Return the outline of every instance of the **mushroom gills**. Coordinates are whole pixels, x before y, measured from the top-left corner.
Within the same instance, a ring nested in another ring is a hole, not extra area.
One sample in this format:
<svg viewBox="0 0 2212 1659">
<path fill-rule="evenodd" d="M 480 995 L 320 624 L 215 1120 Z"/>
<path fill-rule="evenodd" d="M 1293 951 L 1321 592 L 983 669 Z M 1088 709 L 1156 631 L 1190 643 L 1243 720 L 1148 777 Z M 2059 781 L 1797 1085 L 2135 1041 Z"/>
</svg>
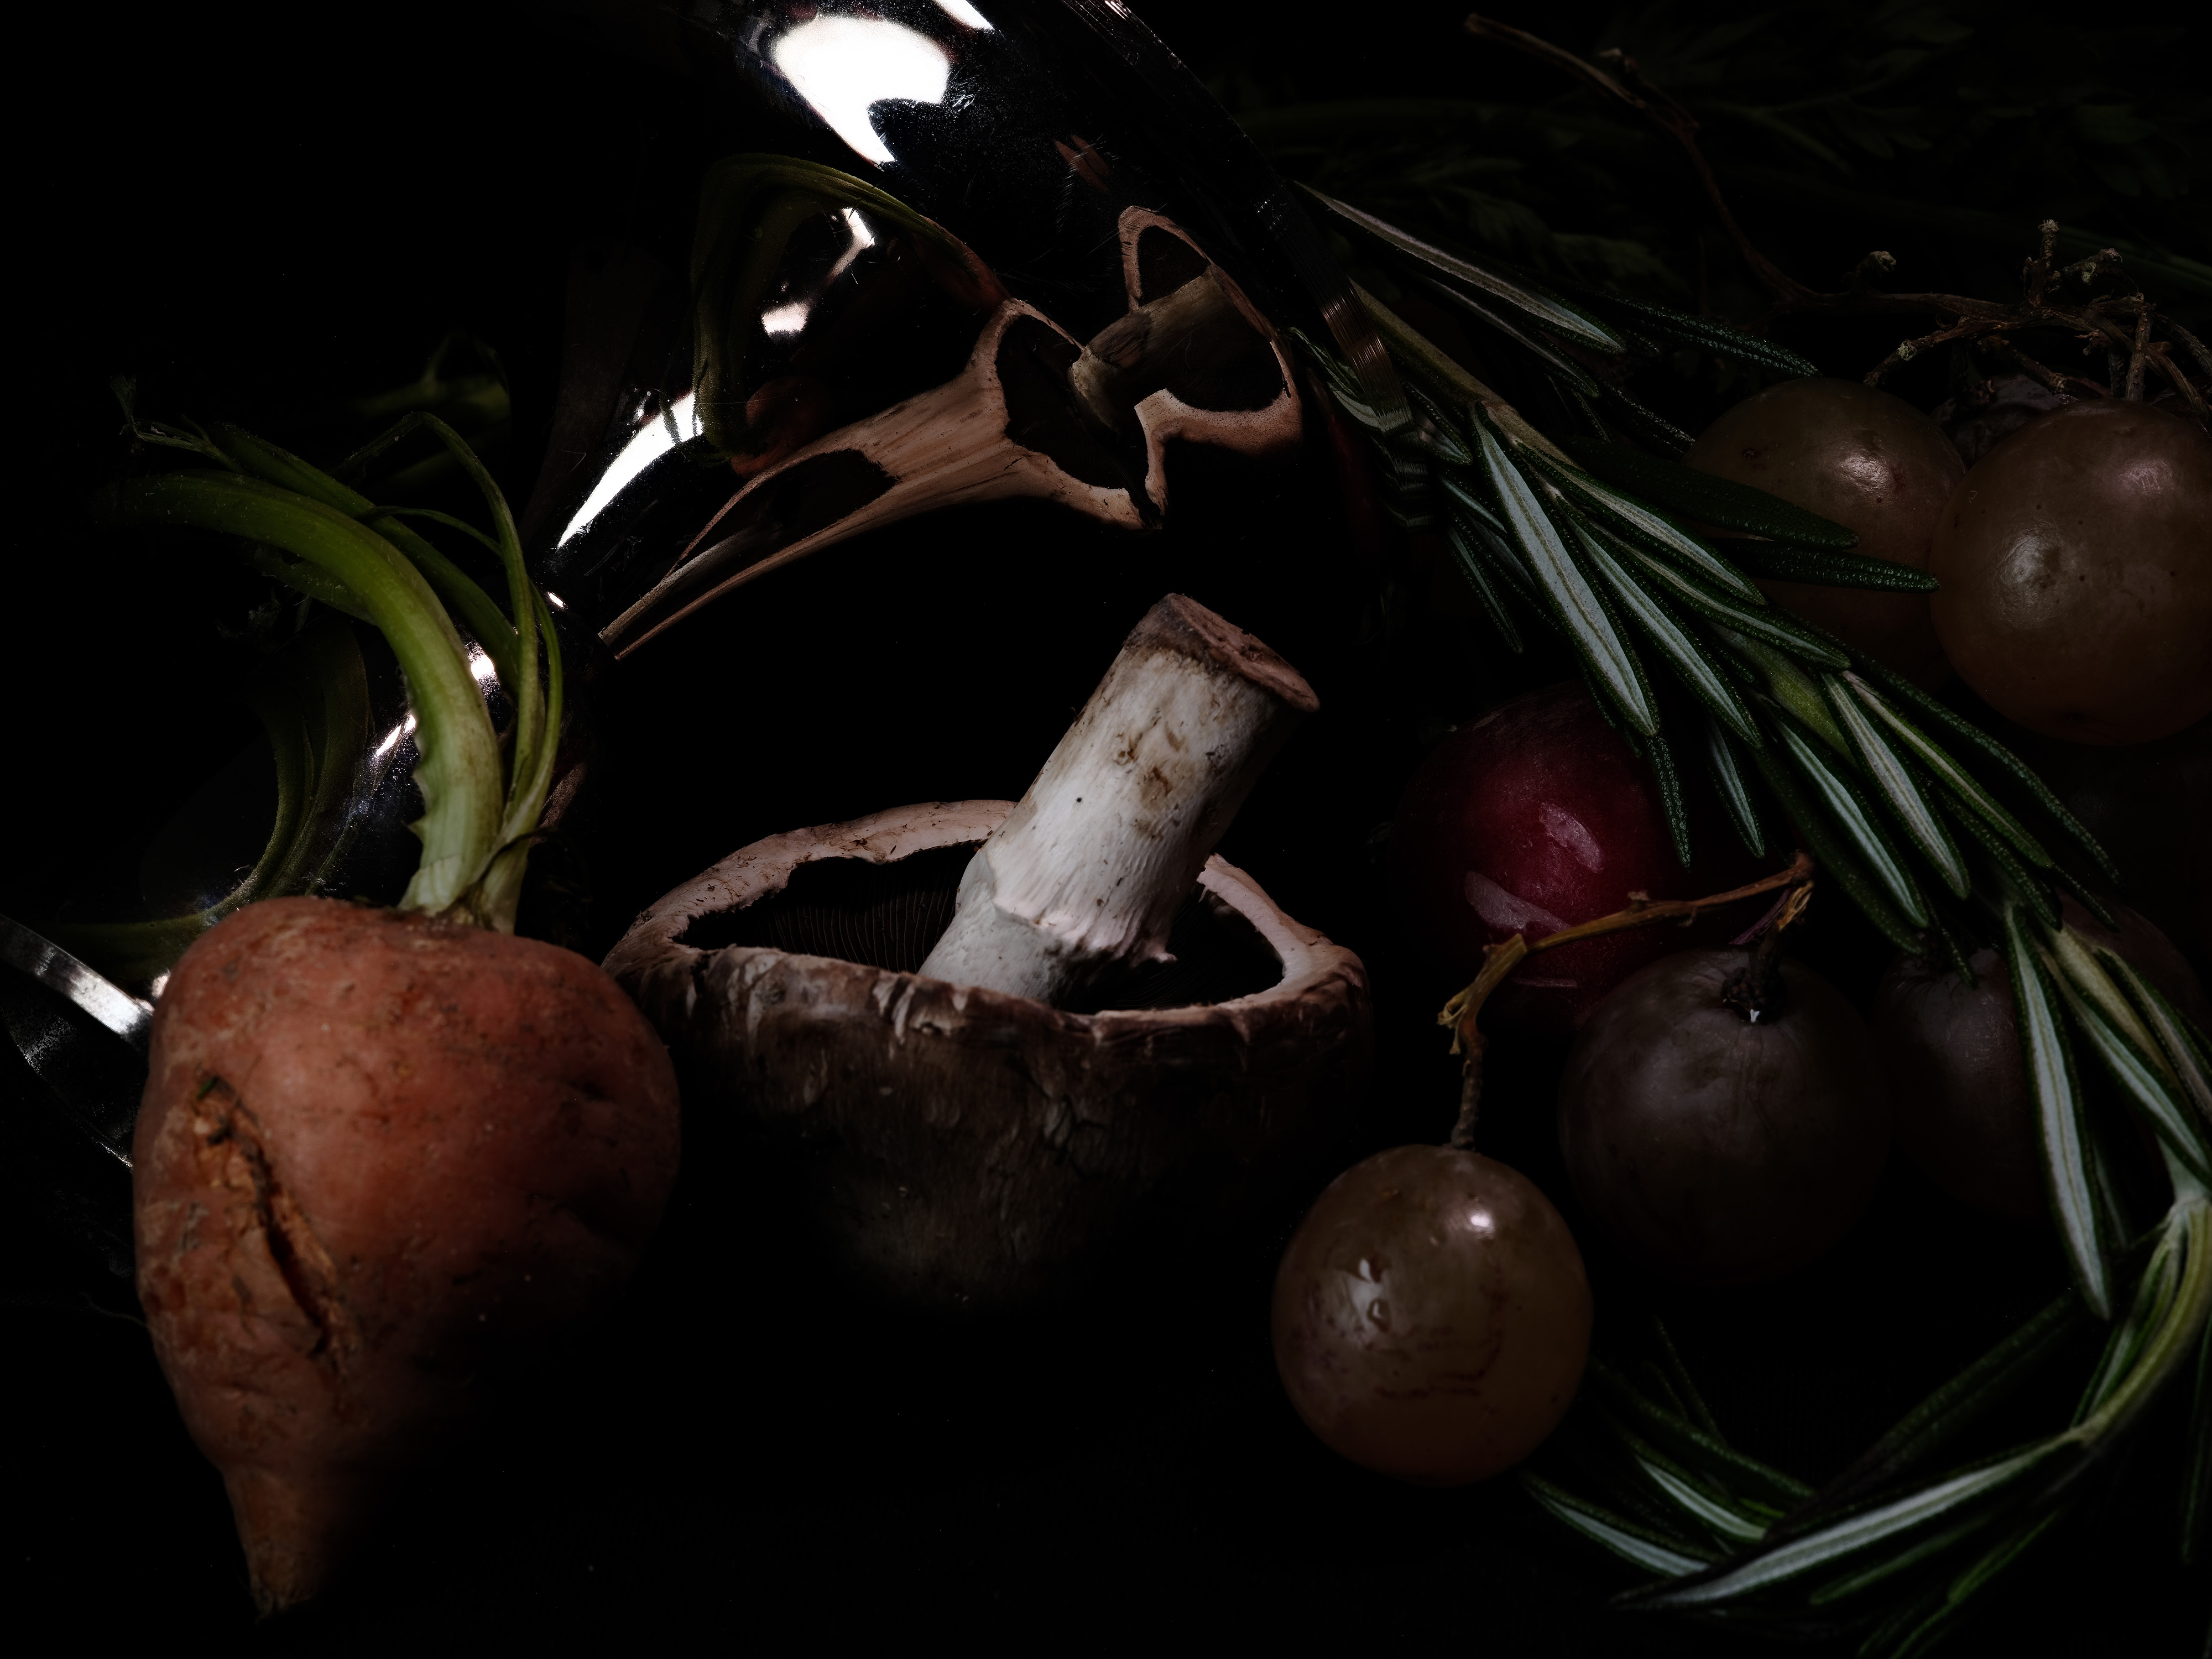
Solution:
<svg viewBox="0 0 2212 1659">
<path fill-rule="evenodd" d="M 678 943 L 703 951 L 739 946 L 848 961 L 901 974 L 917 971 L 951 920 L 959 882 L 979 842 L 923 850 L 896 862 L 876 864 L 854 859 L 825 859 L 799 866 L 784 888 L 742 908 L 702 914 L 680 934 Z M 1111 1010 L 1163 1010 L 1225 1002 L 1271 990 L 1284 979 L 1284 963 L 1249 922 L 1206 888 L 1194 885 L 1176 913 L 1168 939 L 1170 960 L 1143 963 L 1099 980 L 1062 1005 L 1064 1012 L 1088 1014 Z"/>
</svg>

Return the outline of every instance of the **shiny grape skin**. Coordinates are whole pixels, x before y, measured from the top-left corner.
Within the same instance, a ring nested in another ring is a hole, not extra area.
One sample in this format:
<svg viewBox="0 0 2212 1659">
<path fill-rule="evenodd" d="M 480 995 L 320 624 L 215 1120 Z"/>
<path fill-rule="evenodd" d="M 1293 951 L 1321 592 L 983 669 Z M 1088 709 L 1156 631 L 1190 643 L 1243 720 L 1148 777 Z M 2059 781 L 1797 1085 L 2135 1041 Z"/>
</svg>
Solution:
<svg viewBox="0 0 2212 1659">
<path fill-rule="evenodd" d="M 1930 611 L 1946 652 L 1965 681 L 1999 713 L 2042 735 L 2081 744 L 2125 744 L 2162 738 L 2212 714 L 2212 436 L 2190 420 L 2134 402 L 2080 402 L 2037 418 L 1999 443 L 1965 477 L 1937 526 L 1930 569 L 1942 584 Z"/>
<path fill-rule="evenodd" d="M 1916 957 L 1902 954 L 1893 962 L 1876 991 L 1870 1026 L 1876 1053 L 1892 1087 L 1897 1140 L 1924 1175 L 1958 1201 L 1986 1213 L 2019 1221 L 2041 1221 L 2048 1215 L 2039 1137 L 2020 1054 L 2014 999 L 2007 965 L 1994 951 L 1982 950 L 1970 959 L 1978 983 L 1969 988 L 1955 974 Z M 2061 899 L 2065 926 L 2090 945 L 2112 950 L 2198 1025 L 2212 1030 L 2212 1005 L 2185 956 L 2146 917 L 2116 900 L 2106 900 L 2118 927 L 2106 929 L 2069 895 Z"/>
<path fill-rule="evenodd" d="M 1626 982 L 1595 1012 L 1568 1056 L 1559 1101 L 1559 1141 L 1576 1192 L 1595 1221 L 1640 1265 L 1665 1277 L 1707 1285 L 1771 1281 L 1824 1255 L 1842 1239 L 1873 1196 L 1890 1139 L 1887 1092 L 1863 1022 L 1838 991 L 1811 969 L 1784 962 L 1785 1006 L 1754 1024 L 1719 1000 L 1723 985 L 1749 960 L 1747 951 L 1686 951 L 1658 962 Z"/>
<path fill-rule="evenodd" d="M 1995 951 L 1984 949 L 1969 959 L 1977 981 L 1972 987 L 1940 964 L 1905 954 L 1894 959 L 1876 991 L 1871 1030 L 1876 1050 L 1892 1088 L 1896 1139 L 1923 1173 L 1958 1201 L 1988 1214 L 2021 1222 L 2040 1222 L 2047 1214 L 2039 1133 L 2021 1057 L 2014 1004 L 2006 963 Z"/>
<path fill-rule="evenodd" d="M 1624 909 L 1638 890 L 1656 899 L 1695 897 L 1751 882 L 1760 870 L 1728 826 L 1698 769 L 1685 780 L 1694 807 L 1696 864 L 1686 871 L 1673 849 L 1656 777 L 1605 720 L 1583 686 L 1567 682 L 1528 693 L 1462 726 L 1431 751 L 1406 785 L 1394 822 L 1389 853 L 1395 896 L 1409 927 L 1446 969 L 1465 983 L 1480 971 L 1486 947 L 1522 932 L 1529 939 Z M 1486 1008 L 1486 1028 L 1516 1024 L 1560 1036 L 1574 1030 L 1612 988 L 1639 968 L 1686 943 L 1721 943 L 1749 921 L 1732 909 L 1704 916 L 1687 931 L 1641 929 L 1576 942 L 1522 965 Z"/>
<path fill-rule="evenodd" d="M 1291 1243 L 1279 1267 L 1272 1307 L 1274 1352 L 1283 1383 L 1302 1419 L 1332 1449 L 1361 1466 L 1417 1484 L 1447 1487 L 1486 1480 L 1523 1459 L 1553 1431 L 1573 1399 L 1587 1359 L 1593 1306 L 1582 1258 L 1565 1221 L 1540 1190 L 1513 1169 L 1470 1152 L 1417 1145 L 1379 1153 L 1344 1173 L 1321 1195 Z"/>
<path fill-rule="evenodd" d="M 1936 523 L 1966 469 L 1950 440 L 1929 416 L 1888 392 L 1854 381 L 1807 378 L 1770 386 L 1719 416 L 1682 459 L 1694 469 L 1762 489 L 1858 532 L 1854 554 L 1925 570 Z M 1931 621 L 1927 594 L 1894 594 L 1759 578 L 1757 585 L 1771 598 L 1931 690 L 1949 678 L 1950 669 Z"/>
</svg>

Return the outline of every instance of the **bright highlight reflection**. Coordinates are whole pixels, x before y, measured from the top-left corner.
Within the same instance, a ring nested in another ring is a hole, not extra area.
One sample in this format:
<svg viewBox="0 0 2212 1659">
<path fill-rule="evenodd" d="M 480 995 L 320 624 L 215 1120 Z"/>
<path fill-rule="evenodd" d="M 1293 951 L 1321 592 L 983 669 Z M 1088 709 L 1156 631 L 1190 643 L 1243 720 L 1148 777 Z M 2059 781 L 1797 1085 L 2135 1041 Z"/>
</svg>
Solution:
<svg viewBox="0 0 2212 1659">
<path fill-rule="evenodd" d="M 869 112 L 876 102 L 895 99 L 935 105 L 943 100 L 949 76 L 949 58 L 942 47 L 907 26 L 880 18 L 818 16 L 775 40 L 770 53 L 778 69 L 833 131 L 864 158 L 879 164 L 890 162 L 894 156 L 874 130 Z"/>
<path fill-rule="evenodd" d="M 822 280 L 813 296 L 799 299 L 763 313 L 759 319 L 764 332 L 774 337 L 790 337 L 804 331 L 815 303 L 848 269 L 862 251 L 877 244 L 860 210 L 848 207 L 841 214 L 849 233 L 847 246 Z"/>
<path fill-rule="evenodd" d="M 588 528 L 594 519 L 650 464 L 700 433 L 692 393 L 686 391 L 662 414 L 641 428 L 592 489 L 559 539 L 563 544 Z"/>
<path fill-rule="evenodd" d="M 372 758 L 380 763 L 392 753 L 402 740 L 413 732 L 416 728 L 416 716 L 410 712 L 404 716 L 401 724 L 389 732 L 374 750 Z"/>
<path fill-rule="evenodd" d="M 803 331 L 811 308 L 811 301 L 798 301 L 761 314 L 761 323 L 764 331 L 772 336 L 789 336 Z"/>
<path fill-rule="evenodd" d="M 994 26 L 967 0 L 936 0 L 936 3 L 947 15 L 969 27 L 983 31 L 991 31 Z"/>
</svg>

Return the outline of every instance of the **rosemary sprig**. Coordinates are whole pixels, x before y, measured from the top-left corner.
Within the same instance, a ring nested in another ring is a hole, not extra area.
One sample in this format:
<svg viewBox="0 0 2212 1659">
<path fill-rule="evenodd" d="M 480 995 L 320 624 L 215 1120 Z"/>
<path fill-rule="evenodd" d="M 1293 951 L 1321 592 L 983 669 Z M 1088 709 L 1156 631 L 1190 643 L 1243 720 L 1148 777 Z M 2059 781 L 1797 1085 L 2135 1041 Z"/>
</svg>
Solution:
<svg viewBox="0 0 2212 1659">
<path fill-rule="evenodd" d="M 2047 848 L 2070 842 L 2109 872 L 2105 853 L 2016 757 L 1881 665 L 1771 604 L 1725 553 L 1671 515 L 1719 516 L 1803 550 L 1845 581 L 1863 574 L 1821 520 L 1680 481 L 1686 470 L 1585 435 L 1547 433 L 1370 294 L 1360 296 L 1407 385 L 1417 422 L 1390 433 L 1366 422 L 1392 478 L 1449 508 L 1451 546 L 1509 646 L 1521 644 L 1507 593 L 1565 640 L 1601 702 L 1667 785 L 1680 744 L 1703 753 L 1747 842 L 1765 844 L 1759 785 L 1867 917 L 1899 947 L 1962 963 L 1977 934 L 2008 962 L 2055 1221 L 2074 1279 L 2069 1298 L 1945 1388 L 1873 1449 L 1839 1486 L 1759 1511 L 1778 1492 L 1715 1436 L 1599 1365 L 1582 1431 L 1611 1448 L 1595 1498 L 1532 1475 L 1530 1495 L 1570 1528 L 1656 1576 L 1628 1605 L 1770 1618 L 1847 1617 L 1868 1632 L 1868 1655 L 1925 1651 L 1998 1573 L 2057 1523 L 2110 1445 L 2135 1430 L 2148 1401 L 2193 1364 L 2212 1312 L 2212 1043 L 2119 962 L 2063 927 L 2057 891 L 2074 884 Z M 2053 1355 L 2080 1316 L 2111 1322 L 2106 1352 L 2073 1425 L 2013 1451 L 1929 1477 L 1923 1467 L 1968 1421 Z M 2159 1140 L 2173 1193 L 2147 1262 L 2131 1272 L 2083 1092 L 2083 1066 L 2109 1078 Z M 1549 289 L 1428 246 L 1359 209 L 1322 200 L 1339 222 L 1491 307 L 1510 307 L 1540 376 L 1573 328 L 1601 326 Z M 1661 678 L 1687 691 L 1701 729 L 1668 731 Z M 1355 422 L 1348 368 L 1301 338 Z M 2198 1548 L 2206 1499 L 2193 1481 L 2183 1493 L 2186 1538 Z M 1992 769 L 2026 799 L 2002 801 L 1978 775 Z"/>
</svg>

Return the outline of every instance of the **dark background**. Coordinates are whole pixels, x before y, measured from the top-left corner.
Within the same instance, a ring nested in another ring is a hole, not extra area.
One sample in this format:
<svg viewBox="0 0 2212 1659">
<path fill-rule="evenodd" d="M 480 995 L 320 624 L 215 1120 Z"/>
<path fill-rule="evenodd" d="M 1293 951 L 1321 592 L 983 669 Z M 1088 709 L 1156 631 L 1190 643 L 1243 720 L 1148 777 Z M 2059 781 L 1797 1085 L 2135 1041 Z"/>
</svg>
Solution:
<svg viewBox="0 0 2212 1659">
<path fill-rule="evenodd" d="M 103 1640 L 140 1632 L 274 1651 L 639 1647 L 688 1639 L 961 1638 L 1083 1649 L 1139 1640 L 1449 1642 L 1525 1655 L 1732 1651 L 1724 1632 L 1607 1613 L 1623 1575 L 1543 1520 L 1509 1483 L 1445 1494 L 1403 1488 L 1340 1463 L 1298 1425 L 1273 1378 L 1264 1310 L 1279 1233 L 1219 1258 L 1145 1262 L 1068 1311 L 990 1328 L 919 1328 L 852 1304 L 785 1235 L 708 1125 L 691 1124 L 686 1174 L 667 1227 L 622 1312 L 432 1476 L 347 1585 L 313 1613 L 256 1629 L 218 1480 L 184 1437 L 125 1288 L 36 1215 L 10 1217 L 0 1344 L 11 1427 L 5 1571 L 19 1619 Z M 42 20 L 16 55 L 16 288 L 3 696 L 13 711 L 0 909 L 36 917 L 100 882 L 253 728 L 216 625 L 240 595 L 230 573 L 89 533 L 82 504 L 120 454 L 109 375 L 137 376 L 141 408 L 303 432 L 329 400 L 405 381 L 447 329 L 465 327 L 499 349 L 514 400 L 501 483 L 526 500 L 553 416 L 567 258 L 578 241 L 622 234 L 681 261 L 697 167 L 748 137 L 696 86 L 545 28 L 520 9 L 392 4 L 368 11 L 116 8 Z M 1565 672 L 1565 659 L 1507 660 L 1446 600 L 1384 652 L 1326 471 L 1255 468 L 1193 452 L 1178 458 L 1175 525 L 1137 540 L 1014 504 L 907 526 L 825 553 L 698 619 L 683 652 L 647 655 L 605 695 L 620 742 L 623 823 L 589 870 L 597 950 L 641 904 L 756 836 L 921 799 L 1018 795 L 1133 618 L 1164 591 L 1186 591 L 1255 631 L 1308 673 L 1324 701 L 1222 846 L 1292 914 L 1362 952 L 1376 979 L 1378 1067 L 1357 1152 L 1447 1132 L 1456 1079 L 1430 1015 L 1453 988 L 1399 937 L 1369 844 L 1413 764 L 1449 721 Z M 1723 1422 L 1747 1449 L 1816 1480 L 2056 1290 L 2061 1274 L 2046 1238 L 1973 1222 L 1898 1164 L 1868 1220 L 1832 1259 L 1770 1291 L 1662 1300 Z M 2037 1557 L 1958 1650 L 2185 1651 L 2204 1615 L 2172 1562 L 2171 1468 L 2139 1468 Z M 1461 40 L 1453 5 L 1296 11 L 1184 3 L 1150 21 L 1203 75 L 1248 102 L 1328 72 L 1346 90 L 1521 96 L 1529 72 Z M 1496 1046 L 1485 1146 L 1566 1199 L 1548 1124 L 1557 1050 L 1510 1037 Z M 1887 953 L 1839 904 L 1823 906 L 1802 947 L 1863 1004 Z M 1598 40 L 1601 7 L 1497 12 L 1579 48 Z M 1791 342 L 1848 376 L 1887 348 L 1845 331 Z M 1856 258 L 1858 227 L 1793 232 L 1811 271 Z M 1627 1307 L 1641 1291 L 1594 1248 L 1601 1303 Z M 1992 1433 L 2063 1412 L 2070 1376 Z"/>
</svg>

